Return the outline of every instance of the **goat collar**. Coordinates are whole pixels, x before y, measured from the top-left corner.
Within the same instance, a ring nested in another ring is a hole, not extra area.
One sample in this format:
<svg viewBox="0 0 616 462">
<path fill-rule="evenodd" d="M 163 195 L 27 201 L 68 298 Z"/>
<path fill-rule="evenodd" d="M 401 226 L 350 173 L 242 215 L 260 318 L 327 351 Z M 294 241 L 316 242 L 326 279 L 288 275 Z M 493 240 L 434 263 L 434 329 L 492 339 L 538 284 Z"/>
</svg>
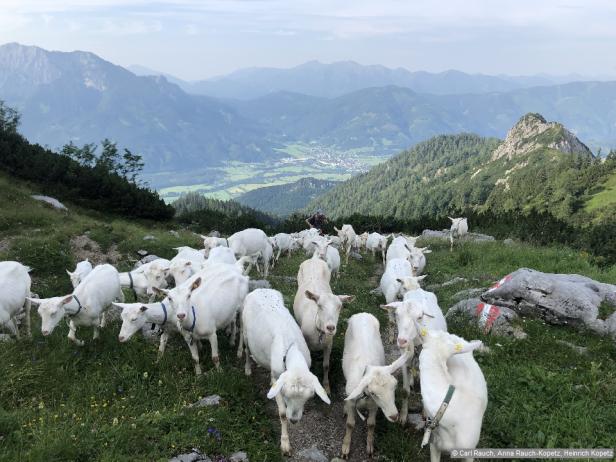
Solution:
<svg viewBox="0 0 616 462">
<path fill-rule="evenodd" d="M 74 298 L 78 305 L 78 310 L 74 313 L 70 315 L 68 315 L 72 317 L 78 315 L 82 309 L 83 308 L 81 303 L 78 298 L 75 294 L 72 294 L 73 299 Z"/>
<path fill-rule="evenodd" d="M 430 442 L 432 438 L 432 432 L 438 427 L 443 416 L 450 402 L 452 397 L 455 390 L 455 385 L 449 385 L 445 398 L 435 415 L 434 418 L 427 418 L 427 423 L 426 428 L 423 439 L 421 445 L 421 449 Z"/>
<path fill-rule="evenodd" d="M 160 324 L 162 325 L 166 324 L 167 320 L 167 309 L 164 303 L 162 302 L 160 302 L 162 310 L 163 310 L 164 315 L 164 319 L 162 323 Z M 194 329 L 194 326 L 193 327 Z"/>
<path fill-rule="evenodd" d="M 194 330 L 196 322 L 196 316 L 195 309 L 194 305 L 191 305 L 192 313 L 193 320 L 190 328 L 188 329 L 187 330 L 192 333 Z"/>
<path fill-rule="evenodd" d="M 128 275 L 130 283 L 129 289 L 131 290 L 134 296 L 136 302 L 137 300 L 137 294 L 134 288 L 134 283 L 132 275 L 130 271 L 129 270 Z"/>
<path fill-rule="evenodd" d="M 287 369 L 286 362 L 287 356 L 290 350 L 295 344 L 295 342 L 292 342 L 287 349 L 284 355 L 283 356 L 283 363 L 285 370 Z"/>
</svg>

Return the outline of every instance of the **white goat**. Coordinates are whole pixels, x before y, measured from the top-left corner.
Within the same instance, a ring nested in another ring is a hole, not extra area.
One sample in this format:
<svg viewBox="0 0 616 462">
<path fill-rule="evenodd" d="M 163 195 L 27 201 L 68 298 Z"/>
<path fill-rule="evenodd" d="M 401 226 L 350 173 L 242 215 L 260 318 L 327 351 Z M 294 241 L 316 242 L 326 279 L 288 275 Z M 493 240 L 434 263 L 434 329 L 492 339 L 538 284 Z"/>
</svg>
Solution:
<svg viewBox="0 0 616 462">
<path fill-rule="evenodd" d="M 246 296 L 242 316 L 242 328 L 245 341 L 246 355 L 245 374 L 251 375 L 250 357 L 252 356 L 258 365 L 271 371 L 271 387 L 267 395 L 269 399 L 276 398 L 281 425 L 281 451 L 288 456 L 291 451 L 288 433 L 288 420 L 294 423 L 301 419 L 306 401 L 316 394 L 326 403 L 331 404 L 327 394 L 315 375 L 310 372 L 311 360 L 309 350 L 300 330 L 285 306 L 281 292 L 269 289 L 257 289 Z"/>
<path fill-rule="evenodd" d="M 412 247 L 410 250 L 410 255 L 409 260 L 411 264 L 414 276 L 417 276 L 421 274 L 425 268 L 426 264 L 426 259 L 425 254 L 433 252 L 427 248 L 422 248 Z"/>
<path fill-rule="evenodd" d="M 402 369 L 403 377 L 403 389 L 401 411 L 401 422 L 405 424 L 408 413 L 408 401 L 414 381 L 413 377 L 409 372 L 414 354 L 415 347 L 421 344 L 422 338 L 429 331 L 447 331 L 447 325 L 435 295 L 420 288 L 416 288 L 405 293 L 403 302 L 395 302 L 381 306 L 394 316 L 398 332 L 397 339 L 397 344 L 401 352 L 409 352 L 409 359 Z M 407 286 L 412 283 L 414 278 L 405 278 Z"/>
<path fill-rule="evenodd" d="M 211 264 L 213 262 L 218 262 L 231 264 L 235 264 L 237 261 L 234 254 L 233 250 L 225 246 L 218 246 L 210 250 L 209 255 L 207 260 L 207 264 Z"/>
<path fill-rule="evenodd" d="M 263 260 L 264 266 L 262 272 L 265 278 L 268 276 L 269 266 L 273 252 L 271 244 L 267 236 L 261 229 L 249 228 L 234 234 L 227 239 L 229 246 L 234 252 L 235 256 L 238 258 L 245 256 L 255 256 Z"/>
<path fill-rule="evenodd" d="M 30 301 L 31 279 L 29 274 L 30 268 L 13 261 L 4 261 L 0 263 L 0 326 L 4 326 L 14 335 L 19 339 L 19 331 L 16 316 L 24 309 L 27 336 L 31 337 Z"/>
<path fill-rule="evenodd" d="M 419 357 L 420 380 L 424 413 L 433 420 L 451 387 L 455 387 L 448 406 L 437 425 L 432 431 L 430 443 L 431 462 L 439 462 L 442 451 L 448 453 L 455 448 L 475 449 L 479 440 L 484 413 L 488 403 L 487 386 L 484 376 L 472 353 L 476 349 L 482 347 L 482 342 L 478 340 L 469 342 L 457 336 L 440 331 L 429 331 L 423 338 L 423 347 Z M 466 458 L 468 462 L 473 458 Z"/>
<path fill-rule="evenodd" d="M 377 410 L 381 409 L 388 421 L 393 422 L 398 421 L 398 413 L 395 402 L 395 393 L 397 381 L 392 374 L 406 363 L 407 359 L 406 353 L 390 365 L 385 365 L 385 359 L 384 350 L 379 331 L 379 322 L 373 315 L 366 313 L 358 313 L 349 318 L 345 339 L 342 364 L 344 374 L 346 381 L 346 389 L 347 397 L 345 401 L 346 429 L 342 447 L 342 457 L 347 458 L 349 454 L 352 435 L 355 425 L 355 412 L 358 407 L 368 407 L 367 428 L 367 455 L 372 456 L 374 449 L 373 444 Z"/>
<path fill-rule="evenodd" d="M 323 386 L 329 392 L 329 372 L 330 356 L 339 316 L 343 303 L 352 302 L 356 296 L 344 295 L 333 295 L 330 284 L 331 273 L 326 263 L 320 259 L 316 255 L 312 258 L 303 262 L 300 266 L 298 274 L 298 290 L 295 297 L 293 308 L 295 317 L 311 351 L 323 351 Z"/>
<path fill-rule="evenodd" d="M 209 236 L 199 235 L 203 239 L 204 251 L 204 255 L 209 258 L 210 251 L 215 248 L 220 247 L 228 247 L 227 239 L 223 238 Z"/>
<path fill-rule="evenodd" d="M 315 246 L 315 253 L 318 257 L 326 262 L 330 270 L 331 274 L 339 278 L 340 274 L 339 270 L 340 268 L 340 255 L 337 249 L 331 246 L 331 242 L 323 237 L 317 240 L 312 241 Z"/>
<path fill-rule="evenodd" d="M 468 223 L 467 218 L 456 218 L 448 217 L 452 222 L 450 230 L 450 250 L 453 250 L 454 238 L 460 238 L 468 233 Z"/>
<path fill-rule="evenodd" d="M 279 233 L 272 237 L 274 242 L 274 247 L 276 251 L 275 262 L 277 262 L 282 254 L 286 253 L 289 258 L 292 251 L 297 249 L 300 243 L 289 234 L 283 233 Z"/>
<path fill-rule="evenodd" d="M 220 264 L 194 275 L 181 285 L 169 291 L 160 291 L 165 293 L 176 315 L 181 332 L 188 344 L 195 366 L 196 375 L 202 374 L 199 359 L 198 344 L 201 339 L 207 338 L 210 342 L 212 353 L 212 360 L 216 368 L 220 368 L 218 348 L 217 331 L 228 326 L 232 326 L 231 344 L 234 344 L 237 314 L 248 291 L 248 278 L 242 275 L 235 265 Z"/>
<path fill-rule="evenodd" d="M 338 236 L 341 240 L 342 246 L 344 247 L 346 255 L 345 256 L 345 263 L 348 264 L 348 259 L 351 251 L 355 244 L 357 236 L 351 224 L 344 224 L 340 230 L 334 226 L 334 230 L 338 233 Z"/>
<path fill-rule="evenodd" d="M 77 287 L 83 278 L 92 271 L 93 267 L 91 263 L 87 259 L 77 263 L 75 270 L 71 273 L 68 269 L 66 271 L 70 278 L 73 288 Z"/>
<path fill-rule="evenodd" d="M 141 331 L 149 325 L 154 324 L 158 325 L 162 330 L 159 346 L 157 361 L 161 359 L 165 351 L 170 332 L 178 332 L 177 321 L 173 308 L 167 297 L 160 302 L 144 304 L 142 303 L 113 303 L 113 305 L 121 309 L 121 313 L 122 325 L 118 336 L 118 340 L 123 343 L 129 340 L 137 331 Z"/>
<path fill-rule="evenodd" d="M 124 302 L 124 296 L 121 289 L 119 275 L 116 269 L 108 264 L 97 266 L 84 278 L 71 295 L 44 299 L 30 298 L 31 302 L 39 305 L 38 312 L 41 317 L 41 331 L 44 336 L 50 335 L 61 320 L 65 315 L 70 318 L 68 339 L 81 347 L 85 342 L 76 338 L 76 330 L 78 326 L 93 326 L 94 332 L 93 338 L 97 339 L 99 335 L 99 328 L 105 326 L 104 314 L 114 300 Z"/>
<path fill-rule="evenodd" d="M 385 264 L 386 260 L 386 252 L 388 240 L 391 235 L 384 236 L 376 232 L 372 232 L 368 237 L 366 241 L 366 250 L 370 251 L 374 257 L 376 252 L 381 252 L 383 264 Z"/>
</svg>

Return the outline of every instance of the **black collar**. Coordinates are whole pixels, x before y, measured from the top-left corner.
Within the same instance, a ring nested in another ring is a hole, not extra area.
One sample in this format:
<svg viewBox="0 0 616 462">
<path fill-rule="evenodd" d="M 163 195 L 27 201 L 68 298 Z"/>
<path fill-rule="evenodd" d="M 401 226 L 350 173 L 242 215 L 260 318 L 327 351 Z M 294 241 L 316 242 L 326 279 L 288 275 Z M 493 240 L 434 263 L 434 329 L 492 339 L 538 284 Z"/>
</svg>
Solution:
<svg viewBox="0 0 616 462">
<path fill-rule="evenodd" d="M 166 324 L 167 320 L 167 309 L 164 303 L 162 302 L 160 302 L 164 313 L 164 319 L 161 325 L 162 325 Z"/>
<path fill-rule="evenodd" d="M 79 314 L 82 309 L 82 305 L 78 298 L 75 294 L 72 294 L 73 299 L 74 298 L 78 305 L 78 310 L 73 314 L 70 316 L 75 316 Z"/>
</svg>

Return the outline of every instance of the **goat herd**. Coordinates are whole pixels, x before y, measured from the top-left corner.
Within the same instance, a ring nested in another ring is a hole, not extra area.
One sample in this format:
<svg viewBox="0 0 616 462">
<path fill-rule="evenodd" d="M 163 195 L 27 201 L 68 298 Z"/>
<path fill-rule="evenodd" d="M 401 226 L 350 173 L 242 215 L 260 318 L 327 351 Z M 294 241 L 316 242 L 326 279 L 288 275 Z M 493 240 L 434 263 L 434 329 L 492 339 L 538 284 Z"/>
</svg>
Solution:
<svg viewBox="0 0 616 462">
<path fill-rule="evenodd" d="M 266 396 L 276 399 L 281 425 L 281 448 L 284 455 L 291 452 L 287 424 L 300 421 L 306 401 L 316 395 L 330 405 L 329 369 L 332 346 L 343 304 L 353 302 L 354 295 L 334 295 L 330 285 L 331 275 L 339 275 L 340 259 L 339 248 L 345 252 L 347 261 L 353 250 L 364 249 L 381 254 L 386 268 L 379 285 L 387 304 L 381 305 L 397 328 L 397 343 L 401 356 L 390 364 L 386 364 L 379 322 L 371 313 L 358 313 L 349 318 L 345 336 L 342 366 L 346 384 L 345 412 L 347 420 L 341 455 L 348 458 L 356 413 L 360 407 L 367 410 L 367 454 L 372 455 L 377 410 L 381 409 L 388 421 L 406 423 L 408 414 L 408 400 L 414 376 L 412 371 L 418 369 L 426 427 L 422 446 L 429 443 L 432 461 L 455 448 L 475 448 L 478 442 L 487 399 L 486 382 L 472 352 L 483 344 L 479 341 L 468 341 L 449 333 L 435 294 L 422 290 L 419 284 L 429 250 L 415 247 L 416 239 L 405 235 L 385 236 L 375 233 L 357 235 L 351 225 L 344 225 L 337 236 L 322 236 L 314 229 L 268 238 L 262 230 L 247 229 L 226 238 L 204 236 L 204 250 L 180 247 L 173 260 L 157 259 L 144 264 L 131 272 L 120 273 L 108 263 L 94 267 L 87 261 L 80 262 L 74 272 L 68 272 L 75 291 L 71 295 L 42 299 L 33 297 L 28 267 L 16 262 L 0 262 L 0 322 L 19 338 L 18 319 L 24 315 L 27 332 L 30 336 L 30 305 L 38 305 L 42 335 L 49 336 L 64 317 L 68 319 L 70 340 L 78 345 L 85 343 L 76 336 L 77 327 L 92 326 L 96 340 L 110 310 L 121 311 L 122 323 L 118 339 L 124 343 L 139 330 L 150 330 L 153 323 L 161 330 L 158 359 L 163 355 L 169 335 L 176 332 L 184 338 L 192 356 L 196 374 L 200 374 L 199 349 L 202 340 L 209 340 L 213 363 L 219 368 L 217 332 L 226 328 L 234 345 L 239 317 L 239 359 L 245 352 L 245 374 L 251 375 L 251 358 L 260 366 L 271 371 L 271 387 Z M 297 277 L 298 288 L 293 305 L 294 320 L 279 291 L 260 288 L 250 291 L 248 274 L 253 264 L 266 278 L 270 264 L 275 264 L 283 253 L 288 253 L 302 248 L 312 257 L 301 263 Z M 323 351 L 323 382 L 311 372 L 311 351 Z M 402 401 L 399 413 L 395 403 L 396 380 L 393 373 L 402 370 L 403 384 Z M 149 302 L 124 303 L 123 288 L 132 289 L 137 297 L 147 297 Z M 465 219 L 452 220 L 452 236 L 467 232 Z M 157 294 L 163 301 L 154 302 Z M 175 288 L 166 289 L 172 281 Z"/>
</svg>

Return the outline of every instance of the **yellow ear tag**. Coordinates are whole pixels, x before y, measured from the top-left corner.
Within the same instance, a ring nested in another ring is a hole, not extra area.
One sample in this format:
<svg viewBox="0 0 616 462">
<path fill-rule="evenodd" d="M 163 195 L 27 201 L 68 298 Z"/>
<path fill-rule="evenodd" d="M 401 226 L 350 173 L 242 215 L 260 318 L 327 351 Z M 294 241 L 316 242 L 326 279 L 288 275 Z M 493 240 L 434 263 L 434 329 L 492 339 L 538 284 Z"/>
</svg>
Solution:
<svg viewBox="0 0 616 462">
<path fill-rule="evenodd" d="M 458 343 L 455 346 L 455 351 L 458 352 L 462 351 L 463 347 L 462 344 Z"/>
<path fill-rule="evenodd" d="M 427 330 L 426 328 L 422 328 L 420 331 L 420 335 L 423 337 L 427 336 Z"/>
</svg>

